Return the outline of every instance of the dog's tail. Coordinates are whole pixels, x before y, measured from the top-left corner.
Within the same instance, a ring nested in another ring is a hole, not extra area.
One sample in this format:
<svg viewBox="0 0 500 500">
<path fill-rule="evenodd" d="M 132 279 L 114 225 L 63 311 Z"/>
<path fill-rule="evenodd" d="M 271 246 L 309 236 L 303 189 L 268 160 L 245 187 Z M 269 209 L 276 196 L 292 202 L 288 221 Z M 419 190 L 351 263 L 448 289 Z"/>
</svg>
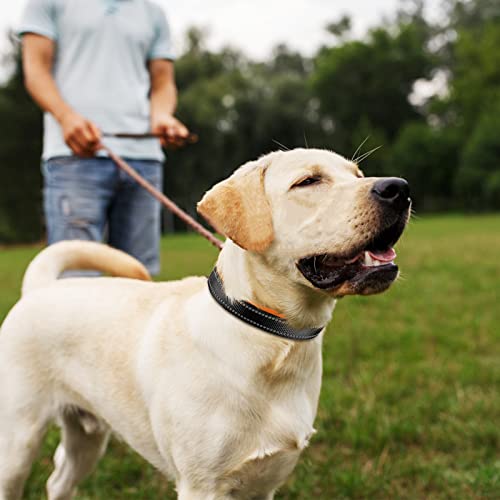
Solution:
<svg viewBox="0 0 500 500">
<path fill-rule="evenodd" d="M 151 280 L 149 273 L 141 263 L 131 256 L 121 251 L 100 243 L 74 240 L 76 241 L 63 241 L 49 246 L 36 256 L 28 267 L 24 276 L 22 287 L 23 295 L 35 289 L 43 287 L 55 280 L 66 270 L 94 270 L 104 272 L 116 276 L 145 280 Z"/>
</svg>

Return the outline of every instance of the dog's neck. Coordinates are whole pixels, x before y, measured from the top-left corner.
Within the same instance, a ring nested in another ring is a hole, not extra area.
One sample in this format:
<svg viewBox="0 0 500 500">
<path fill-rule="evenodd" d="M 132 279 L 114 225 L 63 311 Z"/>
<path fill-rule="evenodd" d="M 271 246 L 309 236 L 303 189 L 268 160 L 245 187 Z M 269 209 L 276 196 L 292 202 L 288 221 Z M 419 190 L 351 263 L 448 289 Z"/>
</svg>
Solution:
<svg viewBox="0 0 500 500">
<path fill-rule="evenodd" d="M 266 262 L 263 256 L 246 251 L 234 244 L 231 240 L 227 240 L 217 262 L 217 268 L 223 280 L 225 292 L 232 299 L 248 301 L 259 307 L 269 308 L 284 316 L 292 328 L 308 328 L 325 326 L 330 320 L 335 304 L 335 299 L 314 291 L 303 285 L 293 282 Z"/>
</svg>

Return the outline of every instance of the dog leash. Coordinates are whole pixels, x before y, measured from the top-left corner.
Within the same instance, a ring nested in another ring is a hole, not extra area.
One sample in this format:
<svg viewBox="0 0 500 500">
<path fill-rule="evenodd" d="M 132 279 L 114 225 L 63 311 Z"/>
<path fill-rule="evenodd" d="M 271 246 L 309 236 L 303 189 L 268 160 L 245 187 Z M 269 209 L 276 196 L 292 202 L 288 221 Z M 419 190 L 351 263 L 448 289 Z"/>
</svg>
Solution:
<svg viewBox="0 0 500 500">
<path fill-rule="evenodd" d="M 115 133 L 105 132 L 101 134 L 104 137 L 114 138 L 129 139 L 140 139 L 161 138 L 165 135 L 157 133 L 137 133 L 119 132 Z M 194 144 L 198 142 L 199 138 L 197 134 L 193 133 L 189 133 L 187 137 L 178 140 L 179 143 L 174 146 L 177 147 L 183 147 L 190 144 Z"/>
<path fill-rule="evenodd" d="M 105 151 L 116 165 L 125 172 L 169 210 L 177 216 L 195 231 L 205 238 L 216 247 L 221 250 L 224 244 L 212 233 L 204 227 L 155 187 L 145 179 L 123 159 L 112 151 L 108 146 L 101 144 L 101 149 Z M 158 135 L 152 134 L 111 134 L 107 133 L 102 136 L 109 137 L 134 138 L 145 138 L 158 137 Z M 197 136 L 191 133 L 191 143 L 197 142 Z"/>
</svg>

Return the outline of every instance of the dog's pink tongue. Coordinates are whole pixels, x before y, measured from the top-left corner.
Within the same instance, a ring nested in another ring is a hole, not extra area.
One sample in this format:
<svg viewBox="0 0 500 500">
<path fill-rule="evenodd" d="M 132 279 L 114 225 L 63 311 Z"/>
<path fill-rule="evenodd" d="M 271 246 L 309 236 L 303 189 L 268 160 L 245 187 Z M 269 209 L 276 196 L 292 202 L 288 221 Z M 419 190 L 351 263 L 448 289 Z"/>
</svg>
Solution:
<svg viewBox="0 0 500 500">
<path fill-rule="evenodd" d="M 395 251 L 392 247 L 384 251 L 368 251 L 369 255 L 374 259 L 378 261 L 385 262 L 389 262 L 393 261 L 396 257 L 396 253 Z"/>
</svg>

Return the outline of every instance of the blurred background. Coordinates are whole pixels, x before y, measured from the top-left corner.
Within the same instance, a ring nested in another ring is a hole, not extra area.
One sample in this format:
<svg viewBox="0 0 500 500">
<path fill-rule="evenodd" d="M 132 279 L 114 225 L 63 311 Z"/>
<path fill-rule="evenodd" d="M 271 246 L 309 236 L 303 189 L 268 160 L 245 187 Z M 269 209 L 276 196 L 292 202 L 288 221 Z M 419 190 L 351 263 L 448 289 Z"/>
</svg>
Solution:
<svg viewBox="0 0 500 500">
<path fill-rule="evenodd" d="M 193 216 L 196 203 L 206 189 L 246 161 L 281 147 L 319 147 L 332 149 L 350 158 L 365 139 L 360 153 L 382 146 L 361 164 L 367 175 L 397 175 L 409 179 L 416 213 L 397 248 L 402 277 L 385 295 L 347 298 L 339 302 L 325 338 L 323 387 L 316 426 L 318 431 L 291 478 L 278 494 L 277 499 L 500 499 L 500 213 L 500 144 L 500 0 L 447 0 L 409 1 L 387 0 L 210 0 L 159 1 L 167 10 L 180 57 L 176 63 L 180 117 L 200 138 L 199 143 L 168 154 L 164 191 Z M 3 318 L 18 298 L 23 271 L 42 245 L 17 245 L 43 241 L 40 162 L 41 114 L 23 89 L 18 44 L 9 32 L 19 19 L 25 1 L 3 2 L 0 8 L 0 222 L 0 314 Z M 173 486 L 119 440 L 114 440 L 95 473 L 79 489 L 77 500 L 176 498 Z M 175 279 L 194 274 L 209 274 L 217 251 L 197 235 L 185 234 L 186 227 L 165 213 L 161 279 Z M 28 483 L 25 499 L 40 500 L 52 465 L 51 458 L 59 438 L 53 428 Z"/>
<path fill-rule="evenodd" d="M 176 2 L 165 0 L 159 3 L 167 9 L 179 54 L 176 71 L 179 94 L 178 117 L 200 136 L 199 144 L 169 155 L 165 179 L 165 192 L 193 215 L 196 202 L 208 187 L 246 161 L 278 148 L 274 140 L 289 148 L 304 146 L 330 148 L 350 158 L 364 139 L 363 152 L 382 145 L 363 165 L 367 175 L 398 175 L 409 179 L 417 213 L 443 211 L 492 211 L 500 208 L 500 49 L 500 4 L 498 0 L 355 1 L 302 0 L 246 1 Z M 3 3 L 1 8 L 0 125 L 0 211 L 0 243 L 39 241 L 42 237 L 40 157 L 41 137 L 41 114 L 23 89 L 18 44 L 8 30 L 17 24 L 25 1 Z M 165 214 L 165 230 L 184 230 L 182 225 Z"/>
</svg>

